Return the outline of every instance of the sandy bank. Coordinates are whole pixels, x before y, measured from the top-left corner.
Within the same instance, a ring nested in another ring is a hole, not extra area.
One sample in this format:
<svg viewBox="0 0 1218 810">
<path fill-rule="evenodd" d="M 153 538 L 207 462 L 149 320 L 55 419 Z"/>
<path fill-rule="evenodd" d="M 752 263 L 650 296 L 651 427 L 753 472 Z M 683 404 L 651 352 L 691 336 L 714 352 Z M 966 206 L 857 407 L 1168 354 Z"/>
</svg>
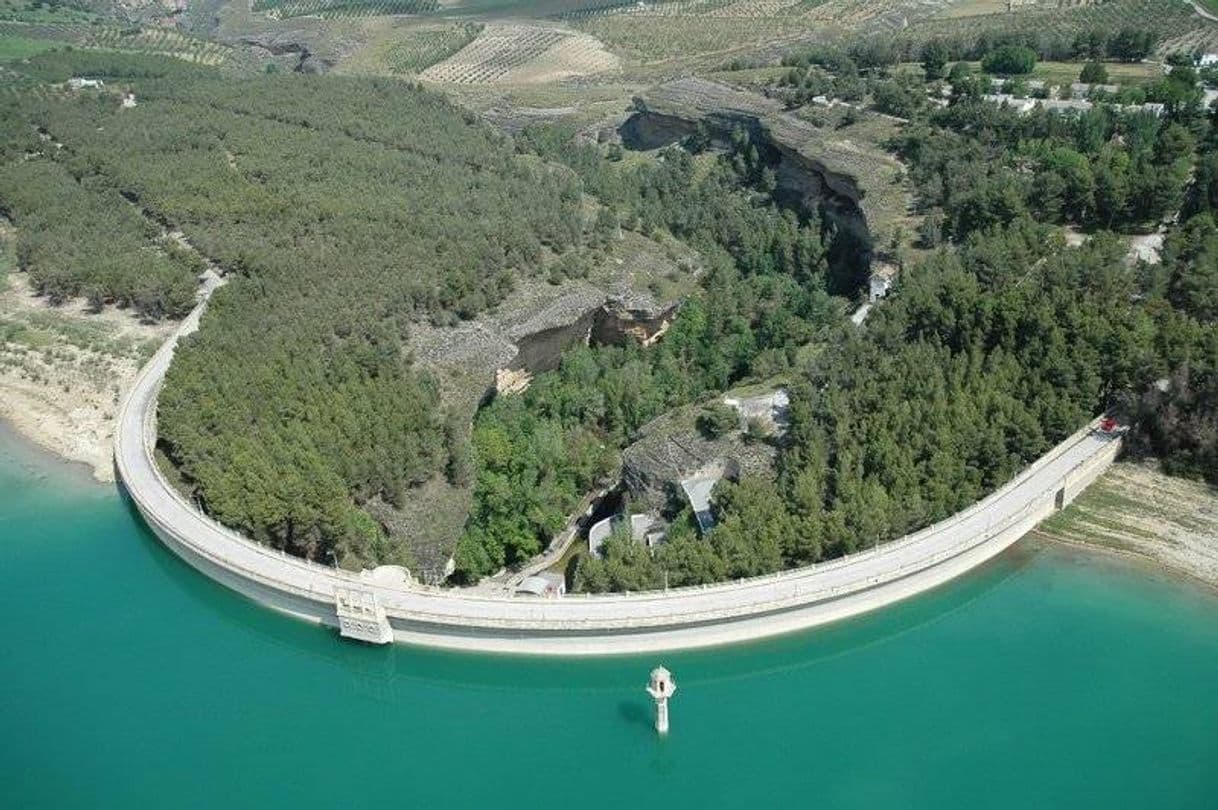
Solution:
<svg viewBox="0 0 1218 810">
<path fill-rule="evenodd" d="M 24 273 L 0 274 L 0 419 L 22 436 L 62 458 L 89 465 L 98 481 L 113 481 L 112 444 L 117 408 L 145 359 L 172 329 L 172 324 L 144 325 L 126 311 L 109 308 L 100 313 L 89 312 L 81 301 L 54 308 L 33 293 Z"/>
<path fill-rule="evenodd" d="M 1116 464 L 1070 507 L 1041 526 L 1037 534 L 1052 540 L 1103 549 L 1152 561 L 1172 571 L 1189 576 L 1218 588 L 1218 489 L 1202 482 L 1185 480 L 1165 475 L 1152 463 L 1130 463 Z"/>
</svg>

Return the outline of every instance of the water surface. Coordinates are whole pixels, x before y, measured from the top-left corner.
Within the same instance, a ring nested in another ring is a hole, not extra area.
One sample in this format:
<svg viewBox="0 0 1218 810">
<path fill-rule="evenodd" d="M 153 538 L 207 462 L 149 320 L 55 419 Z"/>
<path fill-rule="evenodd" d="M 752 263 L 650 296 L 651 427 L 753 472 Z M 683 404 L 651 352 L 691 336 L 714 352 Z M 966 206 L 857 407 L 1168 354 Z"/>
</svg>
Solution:
<svg viewBox="0 0 1218 810">
<path fill-rule="evenodd" d="M 558 660 L 452 654 L 416 649 L 362 647 L 255 606 L 201 577 L 159 545 L 113 488 L 92 484 L 84 473 L 27 449 L 0 432 L 0 732 L 0 807 L 555 807 L 742 807 L 746 806 L 975 808 L 1088 807 L 1218 808 L 1218 597 L 1168 576 L 1057 548 L 1022 545 L 971 576 L 895 608 L 816 631 L 752 645 L 662 656 L 678 680 L 669 739 L 654 736 L 642 684 L 659 656 Z"/>
</svg>

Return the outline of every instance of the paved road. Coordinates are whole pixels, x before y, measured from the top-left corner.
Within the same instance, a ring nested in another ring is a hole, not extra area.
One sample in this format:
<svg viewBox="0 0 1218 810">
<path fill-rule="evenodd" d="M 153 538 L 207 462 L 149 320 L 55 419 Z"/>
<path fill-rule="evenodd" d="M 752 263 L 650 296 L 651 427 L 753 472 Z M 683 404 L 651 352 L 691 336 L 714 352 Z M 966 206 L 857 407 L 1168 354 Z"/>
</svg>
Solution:
<svg viewBox="0 0 1218 810">
<path fill-rule="evenodd" d="M 444 646 L 531 652 L 621 652 L 716 643 L 795 629 L 871 609 L 934 586 L 998 553 L 1052 511 L 1054 497 L 1064 481 L 1072 497 L 1077 476 L 1084 486 L 1115 455 L 1114 439 L 1085 430 L 1068 439 L 999 491 L 968 510 L 923 531 L 870 551 L 800 570 L 731 583 L 642 594 L 619 594 L 540 599 L 394 584 L 289 557 L 248 540 L 199 513 L 164 480 L 154 463 L 156 393 L 172 358 L 174 337 L 146 364 L 125 402 L 116 432 L 116 469 L 135 503 L 159 537 L 197 568 L 260 602 L 311 620 L 334 623 L 335 589 L 354 589 L 374 595 L 392 621 L 399 640 Z M 195 329 L 205 301 L 183 322 L 179 335 Z"/>
</svg>

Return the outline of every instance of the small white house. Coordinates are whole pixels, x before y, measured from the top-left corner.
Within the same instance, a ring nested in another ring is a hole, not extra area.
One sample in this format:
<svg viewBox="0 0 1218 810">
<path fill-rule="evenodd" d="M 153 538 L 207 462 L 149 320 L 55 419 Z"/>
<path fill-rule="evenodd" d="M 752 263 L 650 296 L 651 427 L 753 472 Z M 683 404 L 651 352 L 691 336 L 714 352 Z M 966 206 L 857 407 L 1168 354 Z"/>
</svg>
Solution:
<svg viewBox="0 0 1218 810">
<path fill-rule="evenodd" d="M 869 278 L 869 290 L 868 303 L 874 303 L 885 296 L 894 284 L 899 269 L 894 265 L 877 261 Z"/>
<path fill-rule="evenodd" d="M 78 90 L 88 88 L 100 88 L 104 86 L 104 82 L 99 79 L 95 79 L 80 77 L 71 77 L 68 81 L 68 85 L 71 89 Z"/>
<path fill-rule="evenodd" d="M 560 573 L 549 571 L 544 571 L 526 578 L 516 587 L 516 595 L 533 596 L 555 598 L 565 595 L 566 591 L 565 579 Z"/>
<path fill-rule="evenodd" d="M 1095 84 L 1075 82 L 1070 85 L 1072 97 L 1076 99 L 1089 97 L 1094 93 L 1116 94 L 1120 89 L 1119 85 L 1111 84 Z"/>
<path fill-rule="evenodd" d="M 1197 61 L 1197 65 L 1200 67 L 1208 67 L 1218 65 L 1218 53 L 1206 53 L 1201 55 Z"/>
<path fill-rule="evenodd" d="M 589 553 L 596 556 L 601 556 L 601 550 L 605 540 L 609 538 L 612 533 L 615 520 L 615 516 L 610 516 L 599 521 L 591 526 L 588 531 L 588 545 Z"/>
<path fill-rule="evenodd" d="M 137 106 L 137 101 L 134 92 L 124 92 L 121 98 L 120 106 L 124 109 L 129 109 Z"/>
</svg>

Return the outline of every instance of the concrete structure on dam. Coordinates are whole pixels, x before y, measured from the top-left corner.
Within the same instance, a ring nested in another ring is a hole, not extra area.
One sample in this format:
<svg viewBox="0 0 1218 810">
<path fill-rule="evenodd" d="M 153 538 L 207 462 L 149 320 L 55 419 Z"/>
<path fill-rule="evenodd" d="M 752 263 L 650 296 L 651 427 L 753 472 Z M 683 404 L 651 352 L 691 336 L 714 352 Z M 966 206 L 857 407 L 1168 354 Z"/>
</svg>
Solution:
<svg viewBox="0 0 1218 810">
<path fill-rule="evenodd" d="M 143 368 L 123 406 L 116 431 L 115 462 L 119 479 L 149 526 L 170 549 L 206 575 L 261 604 L 302 619 L 338 628 L 343 636 L 374 643 L 398 642 L 449 648 L 512 653 L 578 655 L 648 652 L 737 642 L 799 630 L 873 610 L 939 585 L 990 559 L 1071 500 L 1105 470 L 1119 451 L 1120 439 L 1089 426 L 1062 442 L 1000 489 L 968 509 L 926 529 L 874 549 L 802 569 L 714 585 L 635 594 L 571 595 L 553 599 L 525 598 L 422 586 L 387 568 L 355 573 L 311 563 L 258 544 L 202 514 L 164 479 L 154 460 L 157 396 L 178 338 L 197 328 L 205 299 Z M 217 284 L 214 278 L 205 286 L 205 295 Z"/>
</svg>

